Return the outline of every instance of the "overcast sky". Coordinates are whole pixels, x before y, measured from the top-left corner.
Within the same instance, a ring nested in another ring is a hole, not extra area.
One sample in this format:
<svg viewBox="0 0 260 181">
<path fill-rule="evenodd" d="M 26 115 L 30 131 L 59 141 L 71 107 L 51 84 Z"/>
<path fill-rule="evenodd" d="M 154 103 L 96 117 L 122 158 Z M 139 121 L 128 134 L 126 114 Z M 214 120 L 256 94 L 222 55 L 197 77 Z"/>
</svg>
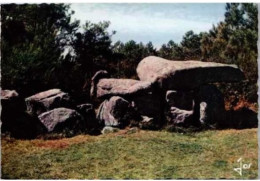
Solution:
<svg viewBox="0 0 260 181">
<path fill-rule="evenodd" d="M 119 3 L 115 4 L 92 4 L 71 4 L 71 9 L 75 11 L 75 13 L 72 17 L 81 21 L 81 25 L 85 23 L 86 20 L 96 23 L 102 21 L 110 21 L 111 23 L 109 31 L 115 30 L 117 33 L 113 37 L 113 41 L 115 42 L 119 40 L 125 42 L 131 40 L 138 42 L 148 43 L 150 40 L 154 45 L 156 47 L 160 47 L 163 43 L 167 43 L 170 39 L 178 43 L 181 41 L 182 37 L 187 31 L 192 30 L 197 33 L 211 29 L 213 24 L 216 24 L 222 20 L 224 20 L 225 4 L 221 3 L 211 4 L 207 3 L 201 4 L 197 3 L 171 4 L 126 4 Z"/>
</svg>

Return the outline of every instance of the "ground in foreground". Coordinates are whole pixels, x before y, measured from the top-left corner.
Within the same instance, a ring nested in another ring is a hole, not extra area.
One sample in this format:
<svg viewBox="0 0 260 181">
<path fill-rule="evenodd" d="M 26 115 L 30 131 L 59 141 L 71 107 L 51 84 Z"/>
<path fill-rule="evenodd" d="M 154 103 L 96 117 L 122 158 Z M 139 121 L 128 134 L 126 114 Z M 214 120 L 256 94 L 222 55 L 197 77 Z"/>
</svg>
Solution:
<svg viewBox="0 0 260 181">
<path fill-rule="evenodd" d="M 253 179 L 257 177 L 257 160 L 258 156 L 257 145 L 257 129 L 246 129 L 244 130 L 219 130 L 185 134 L 160 131 L 139 131 L 133 134 L 122 132 L 98 136 L 81 135 L 71 138 L 52 140 L 46 140 L 38 139 L 29 141 L 12 139 L 5 137 L 2 138 L 2 178 L 21 179 L 128 179 L 157 179 L 196 178 L 200 179 L 211 178 L 223 178 L 236 179 L 244 178 Z M 241 157 L 243 164 L 251 163 L 251 168 L 242 171 L 242 177 L 233 169 L 239 167 L 237 160 Z"/>
</svg>

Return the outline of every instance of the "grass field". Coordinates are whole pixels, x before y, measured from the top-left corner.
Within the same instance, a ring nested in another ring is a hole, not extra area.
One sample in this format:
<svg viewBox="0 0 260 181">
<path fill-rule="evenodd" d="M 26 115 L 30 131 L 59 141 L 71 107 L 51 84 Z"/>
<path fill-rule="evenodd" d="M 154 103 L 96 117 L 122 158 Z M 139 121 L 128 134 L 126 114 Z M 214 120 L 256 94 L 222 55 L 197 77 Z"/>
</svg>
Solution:
<svg viewBox="0 0 260 181">
<path fill-rule="evenodd" d="M 40 139 L 32 140 L 18 140 L 5 137 L 2 140 L 2 178 L 7 179 L 75 179 L 156 179 L 196 178 L 201 179 L 205 178 L 254 179 L 257 177 L 257 161 L 258 157 L 257 138 L 257 129 L 208 131 L 196 133 L 188 133 L 184 134 L 161 131 L 140 131 L 130 134 L 123 131 L 106 135 L 95 136 L 81 135 L 70 138 L 66 138 L 54 140 L 44 140 Z M 250 169 L 244 170 L 242 177 L 237 173 L 233 169 L 239 166 L 238 159 L 243 158 L 243 163 L 252 163 Z"/>
</svg>

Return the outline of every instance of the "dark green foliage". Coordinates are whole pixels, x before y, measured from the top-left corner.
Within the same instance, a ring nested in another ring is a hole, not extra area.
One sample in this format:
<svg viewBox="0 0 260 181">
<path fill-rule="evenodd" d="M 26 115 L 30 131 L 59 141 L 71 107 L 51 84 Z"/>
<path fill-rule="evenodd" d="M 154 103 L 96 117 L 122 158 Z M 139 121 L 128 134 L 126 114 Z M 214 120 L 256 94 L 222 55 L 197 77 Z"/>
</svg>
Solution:
<svg viewBox="0 0 260 181">
<path fill-rule="evenodd" d="M 199 34 L 196 34 L 192 31 L 188 31 L 183 37 L 182 41 L 178 44 L 171 40 L 167 43 L 169 44 L 163 44 L 159 51 L 159 55 L 164 58 L 172 60 L 185 60 L 200 59 L 201 53 L 201 48 L 200 50 L 201 43 L 200 43 L 202 35 L 202 33 L 198 35 Z"/>
<path fill-rule="evenodd" d="M 257 17 L 257 5 L 250 3 L 251 4 L 244 3 L 240 4 L 236 3 L 227 3 L 226 7 L 225 20 L 212 28 L 209 32 L 202 35 L 201 43 L 201 47 L 202 55 L 201 53 L 202 60 L 207 61 L 213 61 L 222 63 L 235 64 L 239 66 L 244 72 L 248 80 L 253 83 L 256 83 L 257 79 L 257 40 L 258 38 L 257 33 L 258 31 L 257 26 L 258 22 Z"/>
<path fill-rule="evenodd" d="M 196 34 L 192 31 L 188 31 L 183 38 L 182 42 L 181 40 L 181 45 L 183 53 L 183 56 L 185 60 L 198 59 L 200 59 L 201 53 L 200 47 L 201 43 L 200 42 L 202 34 Z"/>
<path fill-rule="evenodd" d="M 22 5 L 12 4 L 1 5 L 1 12 L 2 32 L 1 36 L 2 66 L 2 89 L 16 89 L 21 94 L 25 96 L 31 95 L 31 94 L 41 90 L 45 90 L 56 85 L 52 80 L 52 76 L 56 68 L 62 61 L 61 53 L 64 51 L 65 47 L 71 36 L 78 26 L 78 22 L 70 23 L 71 14 L 69 12 L 69 6 L 62 4 L 30 4 L 32 5 L 24 4 Z"/>
<path fill-rule="evenodd" d="M 257 55 L 257 48 L 258 30 L 257 26 L 258 22 L 257 16 L 258 12 L 256 4 L 249 3 L 244 3 L 240 4 L 236 3 L 227 3 L 226 8 L 225 18 L 224 22 L 220 22 L 217 27 L 213 26 L 212 30 L 208 33 L 203 34 L 201 42 L 202 58 L 205 61 L 213 61 L 222 63 L 235 64 L 241 68 L 245 74 L 246 78 L 249 82 L 243 83 L 236 89 L 240 92 L 252 102 L 257 102 L 257 80 L 258 76 Z M 243 91 L 246 87 L 242 86 L 246 84 L 248 91 Z M 224 92 L 228 92 L 227 88 Z"/>
<path fill-rule="evenodd" d="M 184 58 L 183 54 L 183 50 L 181 46 L 180 48 L 180 45 L 176 44 L 174 41 L 170 40 L 167 44 L 163 44 L 161 48 L 160 48 L 158 52 L 159 52 L 159 56 L 170 60 L 183 60 Z"/>
<path fill-rule="evenodd" d="M 111 41 L 112 43 L 111 37 L 115 32 L 111 34 L 107 31 L 110 23 L 108 22 L 101 22 L 97 24 L 86 22 L 83 28 L 84 28 L 83 32 L 79 32 L 75 33 L 73 41 L 71 43 L 71 52 L 67 55 L 66 60 L 64 60 L 63 64 L 60 68 L 60 71 L 58 75 L 60 78 L 60 83 L 65 86 L 64 89 L 69 91 L 76 99 L 81 100 L 89 99 L 90 84 L 91 78 L 95 73 L 97 71 L 101 69 L 107 69 L 109 68 L 108 64 L 112 57 Z"/>
</svg>

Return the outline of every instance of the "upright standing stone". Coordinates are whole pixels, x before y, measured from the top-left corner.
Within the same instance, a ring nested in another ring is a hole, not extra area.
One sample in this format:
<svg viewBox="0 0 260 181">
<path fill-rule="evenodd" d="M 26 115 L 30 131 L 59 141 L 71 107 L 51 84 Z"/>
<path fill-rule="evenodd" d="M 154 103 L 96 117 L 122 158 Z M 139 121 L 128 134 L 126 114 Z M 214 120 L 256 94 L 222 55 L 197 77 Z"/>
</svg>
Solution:
<svg viewBox="0 0 260 181">
<path fill-rule="evenodd" d="M 91 80 L 91 84 L 90 95 L 92 98 L 96 97 L 97 89 L 97 83 L 98 83 L 100 79 L 105 78 L 109 78 L 110 76 L 107 71 L 103 70 L 98 70 L 100 71 L 97 71 L 94 75 Z"/>
<path fill-rule="evenodd" d="M 195 101 L 195 115 L 196 119 L 199 119 L 200 123 L 204 125 L 215 125 L 219 123 L 225 119 L 225 115 L 224 98 L 222 93 L 215 86 L 211 85 L 204 85 L 206 86 L 201 86 L 198 90 L 196 94 Z"/>
</svg>

